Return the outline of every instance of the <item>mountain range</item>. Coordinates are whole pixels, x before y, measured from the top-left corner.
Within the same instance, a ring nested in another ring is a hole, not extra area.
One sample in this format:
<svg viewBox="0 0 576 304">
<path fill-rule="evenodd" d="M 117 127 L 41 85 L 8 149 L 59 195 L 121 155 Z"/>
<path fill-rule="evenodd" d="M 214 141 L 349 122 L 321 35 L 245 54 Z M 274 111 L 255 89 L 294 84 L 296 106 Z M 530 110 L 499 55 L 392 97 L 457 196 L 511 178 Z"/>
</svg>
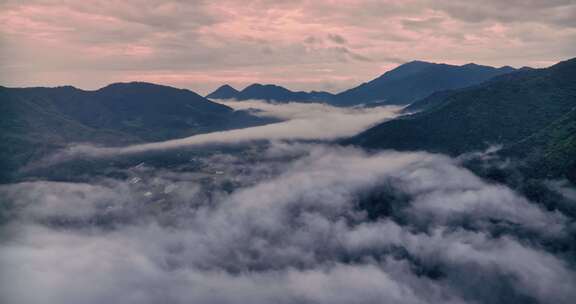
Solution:
<svg viewBox="0 0 576 304">
<path fill-rule="evenodd" d="M 355 104 L 341 102 L 341 96 L 358 96 L 357 102 L 371 100 L 372 96 L 390 96 L 372 103 L 380 105 L 400 99 L 400 88 L 404 88 L 403 100 L 411 100 L 423 96 L 403 109 L 405 114 L 396 119 L 379 124 L 341 143 L 372 149 L 418 150 L 456 155 L 484 149 L 491 145 L 503 145 L 500 154 L 506 157 L 512 156 L 525 162 L 528 169 L 544 176 L 563 176 L 576 181 L 576 97 L 576 59 L 571 59 L 544 69 L 530 69 L 494 68 L 470 64 L 461 66 L 455 66 L 414 61 L 401 66 L 368 83 L 336 95 L 324 92 L 293 92 L 279 86 L 254 84 L 240 91 L 225 85 L 206 97 L 212 98 L 257 99 L 279 102 L 295 101 L 324 102 L 345 106 Z M 277 121 L 254 116 L 247 112 L 234 110 L 224 105 L 213 102 L 191 91 L 147 83 L 133 82 L 129 83 L 116 83 L 94 91 L 81 90 L 70 86 L 51 88 L 0 88 L 0 158 L 1 180 L 6 180 L 12 172 L 32 159 L 72 143 L 90 142 L 98 144 L 115 145 L 171 139 L 209 132 L 259 125 Z M 390 87 L 395 82 L 395 87 L 377 94 L 380 88 Z M 426 80 L 436 74 L 437 81 Z M 420 84 L 420 88 L 412 88 L 410 84 Z M 376 93 L 365 94 L 361 91 Z"/>
<path fill-rule="evenodd" d="M 30 160 L 56 148 L 60 148 L 74 142 L 86 142 L 110 145 L 163 140 L 188 136 L 196 134 L 264 124 L 276 120 L 259 118 L 242 111 L 235 111 L 228 107 L 211 101 L 191 91 L 147 83 L 134 82 L 130 83 L 116 83 L 94 91 L 87 91 L 68 86 L 52 88 L 12 88 L 0 87 L 0 170 L 4 175 Z"/>
<path fill-rule="evenodd" d="M 379 102 L 385 104 L 406 105 L 438 91 L 462 88 L 481 83 L 493 77 L 516 71 L 511 67 L 507 66 L 499 68 L 474 64 L 468 64 L 459 66 L 455 65 L 433 63 L 421 61 L 411 61 L 387 72 L 373 80 L 338 94 L 333 104 L 347 106 L 365 103 Z"/>
<path fill-rule="evenodd" d="M 223 85 L 217 89 L 213 92 L 207 95 L 206 98 L 217 99 L 232 99 L 236 97 L 239 93 L 239 91 L 229 85 L 225 84 L 227 85 Z"/>
<path fill-rule="evenodd" d="M 213 92 L 207 95 L 206 98 L 215 99 L 234 99 L 239 101 L 256 99 L 257 100 L 264 100 L 270 102 L 289 102 L 293 101 L 298 102 L 330 102 L 334 97 L 334 95 L 328 92 L 317 92 L 319 91 L 305 92 L 301 91 L 295 92 L 280 86 L 271 84 L 252 84 L 240 91 L 237 90 L 228 85 L 223 85 Z"/>
<path fill-rule="evenodd" d="M 571 59 L 547 68 L 525 70 L 496 77 L 482 84 L 463 89 L 439 92 L 413 104 L 412 110 L 421 110 L 414 114 L 405 115 L 397 119 L 379 124 L 344 142 L 372 149 L 419 150 L 457 155 L 468 152 L 482 150 L 491 145 L 503 145 L 502 155 L 514 156 L 530 161 L 533 171 L 543 175 L 556 176 L 564 176 L 576 182 L 576 113 L 576 59 Z"/>
<path fill-rule="evenodd" d="M 255 99 L 278 102 L 323 102 L 338 106 L 354 106 L 364 104 L 376 103 L 380 105 L 406 105 L 438 91 L 457 89 L 477 84 L 496 76 L 516 71 L 514 68 L 507 66 L 499 68 L 474 64 L 468 64 L 460 66 L 454 65 L 433 63 L 421 61 L 413 61 L 401 65 L 394 69 L 387 72 L 375 79 L 337 94 L 333 94 L 326 92 L 294 92 L 280 86 L 272 85 L 252 84 L 240 92 L 226 84 L 205 97 L 215 99 L 231 99 L 242 100 Z"/>
</svg>

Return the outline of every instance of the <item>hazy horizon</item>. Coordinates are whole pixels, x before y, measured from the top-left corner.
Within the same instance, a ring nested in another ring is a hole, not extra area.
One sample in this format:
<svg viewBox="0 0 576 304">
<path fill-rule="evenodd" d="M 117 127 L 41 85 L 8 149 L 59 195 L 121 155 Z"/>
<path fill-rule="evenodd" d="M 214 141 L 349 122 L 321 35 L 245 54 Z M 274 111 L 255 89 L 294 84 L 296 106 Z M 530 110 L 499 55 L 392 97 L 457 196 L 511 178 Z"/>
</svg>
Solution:
<svg viewBox="0 0 576 304">
<path fill-rule="evenodd" d="M 64 87 L 69 86 L 86 91 L 93 91 L 98 90 L 115 83 L 150 83 L 184 89 L 190 90 L 204 96 L 214 91 L 224 85 L 228 85 L 239 91 L 253 84 L 272 85 L 279 85 L 281 84 L 268 82 L 254 83 L 249 83 L 241 85 L 234 85 L 227 83 L 215 84 L 214 88 L 207 88 L 207 91 L 200 91 L 193 88 L 174 85 L 169 83 L 155 82 L 135 79 L 131 80 L 128 79 L 115 82 L 107 83 L 100 86 L 92 87 L 82 87 L 69 84 L 60 84 L 49 86 L 50 85 L 27 86 L 26 85 L 20 86 L 8 86 L 0 84 L 0 86 L 3 86 L 11 88 L 20 88 L 43 87 Z M 335 94 L 343 92 L 351 88 L 373 79 L 404 64 L 414 61 L 425 61 L 416 59 L 401 63 L 387 70 L 382 71 L 381 73 L 369 79 L 364 80 L 359 83 L 355 83 L 338 90 L 323 90 Z M 307 92 L 316 91 L 313 89 L 299 88 L 295 88 L 288 86 L 281 86 L 293 91 L 302 91 Z M 509 67 L 518 69 L 526 67 L 533 68 L 539 68 L 537 67 L 503 65 L 501 66 L 492 66 L 496 68 Z M 457 64 L 450 64 L 460 66 L 468 64 L 479 64 L 475 62 L 467 62 L 469 63 Z M 445 62 L 431 62 L 429 63 L 442 64 L 449 64 Z M 569 59 L 569 58 L 559 60 L 562 61 Z M 542 66 L 541 68 L 549 67 L 547 66 Z M 553 65 L 557 63 L 557 62 L 550 64 Z"/>
</svg>

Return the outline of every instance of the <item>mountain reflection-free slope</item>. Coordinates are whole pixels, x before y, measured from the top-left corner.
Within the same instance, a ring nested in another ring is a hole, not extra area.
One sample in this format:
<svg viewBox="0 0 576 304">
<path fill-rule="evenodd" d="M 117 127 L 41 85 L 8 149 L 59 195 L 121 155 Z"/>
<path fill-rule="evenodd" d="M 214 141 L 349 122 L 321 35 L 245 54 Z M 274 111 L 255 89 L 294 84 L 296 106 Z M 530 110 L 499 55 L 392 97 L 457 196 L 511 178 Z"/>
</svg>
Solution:
<svg viewBox="0 0 576 304">
<path fill-rule="evenodd" d="M 511 145 L 527 138 L 551 125 L 576 107 L 576 59 L 571 59 L 545 69 L 525 70 L 501 76 L 476 87 L 445 93 L 445 96 L 437 95 L 436 105 L 430 109 L 378 125 L 354 137 L 346 142 L 369 148 L 407 150 L 422 150 L 445 153 L 455 155 L 476 150 L 482 150 L 491 144 Z M 565 154 L 567 160 L 573 157 Z"/>
<path fill-rule="evenodd" d="M 236 111 L 224 105 L 215 103 L 198 95 L 192 91 L 146 83 L 116 83 L 94 91 L 86 91 L 71 87 L 43 88 L 10 88 L 0 87 L 0 181 L 5 180 L 21 166 L 46 154 L 73 143 L 87 142 L 112 146 L 123 144 L 183 137 L 201 133 L 265 124 L 276 120 L 260 118 L 241 111 Z"/>
</svg>

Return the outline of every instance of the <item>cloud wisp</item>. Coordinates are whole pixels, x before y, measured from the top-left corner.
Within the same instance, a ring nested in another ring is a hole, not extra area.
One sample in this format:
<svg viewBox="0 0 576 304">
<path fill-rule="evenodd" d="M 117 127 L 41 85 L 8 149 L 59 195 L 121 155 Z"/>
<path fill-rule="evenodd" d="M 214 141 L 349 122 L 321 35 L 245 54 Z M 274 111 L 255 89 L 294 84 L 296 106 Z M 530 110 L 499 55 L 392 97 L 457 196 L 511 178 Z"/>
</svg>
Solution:
<svg viewBox="0 0 576 304">
<path fill-rule="evenodd" d="M 4 303 L 100 303 L 104 302 L 141 303 L 236 303 L 240 302 L 262 303 L 508 303 L 513 302 L 572 303 L 576 297 L 576 274 L 562 255 L 545 245 L 550 239 L 569 240 L 570 220 L 564 215 L 541 208 L 506 187 L 486 183 L 447 157 L 422 153 L 387 152 L 368 154 L 361 150 L 317 144 L 275 143 L 253 155 L 258 161 L 234 154 L 208 156 L 204 163 L 224 173 L 202 175 L 192 172 L 160 170 L 140 166 L 129 169 L 126 179 L 99 178 L 87 183 L 38 181 L 0 186 L 0 195 L 11 202 L 16 213 L 4 229 L 17 232 L 0 246 L 0 294 Z M 376 217 L 369 215 L 373 209 L 379 210 Z"/>
<path fill-rule="evenodd" d="M 400 107 L 393 106 L 369 108 L 340 108 L 318 103 L 296 103 L 274 104 L 261 101 L 244 101 L 240 102 L 230 101 L 223 103 L 237 110 L 252 110 L 253 114 L 258 116 L 279 118 L 285 121 L 261 126 L 195 135 L 186 138 L 120 147 L 109 148 L 86 145 L 75 145 L 50 158 L 50 161 L 57 161 L 77 156 L 100 157 L 140 153 L 214 144 L 233 144 L 264 140 L 331 140 L 356 134 L 379 122 L 396 117 L 399 113 Z"/>
</svg>

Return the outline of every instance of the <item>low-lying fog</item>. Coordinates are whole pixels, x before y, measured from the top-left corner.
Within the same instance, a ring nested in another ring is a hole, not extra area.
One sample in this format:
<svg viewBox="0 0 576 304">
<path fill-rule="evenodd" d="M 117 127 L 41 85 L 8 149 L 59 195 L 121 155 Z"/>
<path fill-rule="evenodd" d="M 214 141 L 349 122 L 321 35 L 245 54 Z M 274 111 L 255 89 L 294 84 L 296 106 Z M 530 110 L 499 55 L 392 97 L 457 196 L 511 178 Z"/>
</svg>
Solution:
<svg viewBox="0 0 576 304">
<path fill-rule="evenodd" d="M 118 174 L 97 175 L 68 182 L 40 179 L 0 186 L 0 197 L 5 205 L 0 250 L 0 303 L 56 303 L 60 304 L 149 303 L 572 303 L 576 300 L 574 258 L 561 249 L 574 243 L 574 219 L 557 211 L 548 211 L 507 187 L 483 181 L 461 165 L 459 160 L 440 155 L 386 151 L 375 153 L 319 142 L 302 142 L 297 140 L 326 140 L 352 135 L 379 121 L 395 116 L 395 108 L 339 109 L 317 104 L 293 104 L 271 105 L 259 102 L 226 102 L 235 109 L 257 108 L 260 114 L 287 119 L 279 124 L 201 135 L 178 140 L 112 149 L 85 146 L 61 153 L 51 170 L 56 171 L 72 153 L 97 157 L 114 155 L 128 158 L 154 151 L 159 158 L 176 153 L 190 155 L 167 167 L 144 162 L 130 167 L 109 167 Z M 236 149 L 215 149 L 208 153 L 195 153 L 195 149 L 206 151 L 212 143 L 236 145 Z"/>
<path fill-rule="evenodd" d="M 329 140 L 352 136 L 378 123 L 397 116 L 401 108 L 394 106 L 367 108 L 342 108 L 316 103 L 293 103 L 273 104 L 261 101 L 222 101 L 220 102 L 237 110 L 248 110 L 257 116 L 278 118 L 283 120 L 282 122 L 254 127 L 202 134 L 179 139 L 143 144 L 134 145 L 120 148 L 109 148 L 93 147 L 89 145 L 83 145 L 73 146 L 63 154 L 67 156 L 76 155 L 99 156 L 139 153 L 149 151 L 174 149 L 184 147 L 223 143 L 234 144 L 260 140 Z"/>
</svg>

